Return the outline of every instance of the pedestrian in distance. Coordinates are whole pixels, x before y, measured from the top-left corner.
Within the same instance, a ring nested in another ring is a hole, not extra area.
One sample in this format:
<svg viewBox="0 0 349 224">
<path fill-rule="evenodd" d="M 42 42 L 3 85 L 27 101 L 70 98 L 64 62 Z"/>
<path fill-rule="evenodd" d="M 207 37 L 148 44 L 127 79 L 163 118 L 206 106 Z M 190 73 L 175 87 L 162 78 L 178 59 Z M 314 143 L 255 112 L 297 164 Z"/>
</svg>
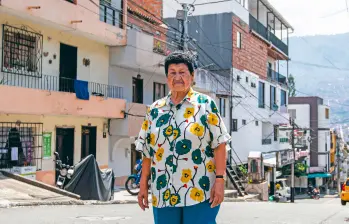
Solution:
<svg viewBox="0 0 349 224">
<path fill-rule="evenodd" d="M 224 192 L 227 149 L 231 138 L 224 123 L 214 100 L 207 95 L 197 92 L 192 89 L 194 81 L 194 60 L 190 53 L 184 52 L 173 52 L 165 58 L 165 71 L 169 92 L 167 96 L 154 102 L 148 109 L 138 137 L 135 143 L 137 150 L 142 152 L 144 158 L 143 163 L 140 190 L 138 197 L 138 203 L 142 210 L 149 208 L 148 195 L 148 180 L 151 179 L 152 205 L 155 224 L 215 224 L 217 215 L 224 198 Z"/>
</svg>

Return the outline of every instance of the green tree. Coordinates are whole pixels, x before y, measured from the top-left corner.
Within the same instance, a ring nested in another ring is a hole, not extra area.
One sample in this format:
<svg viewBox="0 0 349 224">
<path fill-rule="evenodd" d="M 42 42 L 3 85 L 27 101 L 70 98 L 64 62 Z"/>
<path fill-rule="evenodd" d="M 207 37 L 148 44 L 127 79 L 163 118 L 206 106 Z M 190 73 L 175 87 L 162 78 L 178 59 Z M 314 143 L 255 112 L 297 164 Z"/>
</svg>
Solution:
<svg viewBox="0 0 349 224">
<path fill-rule="evenodd" d="M 289 89 L 288 96 L 291 97 L 295 97 L 296 95 L 295 80 L 294 76 L 291 73 L 288 77 L 288 91 Z"/>
</svg>

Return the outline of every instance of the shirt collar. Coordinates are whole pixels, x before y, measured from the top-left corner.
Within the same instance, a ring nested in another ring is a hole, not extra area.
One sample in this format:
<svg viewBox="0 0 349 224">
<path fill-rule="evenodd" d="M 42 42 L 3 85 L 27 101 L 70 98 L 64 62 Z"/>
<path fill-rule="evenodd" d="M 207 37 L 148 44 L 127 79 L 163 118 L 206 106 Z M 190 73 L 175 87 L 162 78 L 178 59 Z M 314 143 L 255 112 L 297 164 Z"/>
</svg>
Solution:
<svg viewBox="0 0 349 224">
<path fill-rule="evenodd" d="M 180 104 L 182 104 L 186 101 L 194 105 L 195 105 L 197 96 L 197 92 L 190 88 L 189 92 L 187 94 L 181 102 Z M 162 107 L 166 105 L 169 106 L 173 106 L 173 103 L 171 101 L 171 90 L 166 97 L 164 99 L 164 103 L 162 103 L 158 104 L 158 108 Z"/>
</svg>

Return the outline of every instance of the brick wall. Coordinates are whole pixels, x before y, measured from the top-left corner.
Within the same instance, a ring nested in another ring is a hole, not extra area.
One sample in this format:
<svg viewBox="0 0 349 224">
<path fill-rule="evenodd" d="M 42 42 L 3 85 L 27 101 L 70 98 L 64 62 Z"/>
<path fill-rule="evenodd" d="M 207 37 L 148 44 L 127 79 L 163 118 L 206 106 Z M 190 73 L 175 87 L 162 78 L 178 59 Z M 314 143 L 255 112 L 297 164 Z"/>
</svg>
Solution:
<svg viewBox="0 0 349 224">
<path fill-rule="evenodd" d="M 136 3 L 136 4 L 141 6 L 147 10 L 148 11 L 155 15 L 156 17 L 161 18 L 162 18 L 162 14 L 163 0 L 132 0 L 132 2 Z M 131 4 L 131 1 L 128 3 Z"/>
<path fill-rule="evenodd" d="M 268 48 L 267 44 L 249 32 L 249 28 L 247 24 L 242 21 L 239 17 L 233 16 L 233 61 L 233 67 L 242 70 L 247 70 L 256 74 L 260 76 L 260 78 L 266 79 L 267 75 Z M 237 32 L 241 32 L 241 49 L 237 47 Z"/>
</svg>

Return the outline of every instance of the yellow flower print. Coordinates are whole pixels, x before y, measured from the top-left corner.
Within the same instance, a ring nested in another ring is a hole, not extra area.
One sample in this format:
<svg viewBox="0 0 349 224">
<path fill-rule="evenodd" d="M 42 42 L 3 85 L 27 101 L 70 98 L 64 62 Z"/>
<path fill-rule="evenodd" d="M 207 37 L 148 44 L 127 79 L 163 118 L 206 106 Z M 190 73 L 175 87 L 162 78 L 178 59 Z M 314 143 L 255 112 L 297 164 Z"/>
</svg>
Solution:
<svg viewBox="0 0 349 224">
<path fill-rule="evenodd" d="M 204 200 L 204 192 L 202 190 L 195 187 L 193 188 L 192 189 L 190 195 L 190 197 L 191 199 L 196 201 L 201 202 Z"/>
<path fill-rule="evenodd" d="M 192 178 L 192 173 L 190 169 L 184 169 L 182 170 L 182 174 L 181 181 L 184 183 L 188 183 Z"/>
<path fill-rule="evenodd" d="M 190 128 L 190 132 L 197 136 L 201 137 L 202 135 L 203 137 L 204 131 L 204 127 L 197 123 L 193 123 L 195 124 L 192 124 Z"/>
<path fill-rule="evenodd" d="M 206 165 L 206 167 L 209 173 L 210 172 L 214 172 L 215 170 L 215 165 L 212 161 L 211 159 Z"/>
<path fill-rule="evenodd" d="M 159 148 L 156 152 L 156 158 L 159 163 L 161 160 L 162 160 L 164 152 L 164 148 Z"/>
<path fill-rule="evenodd" d="M 154 146 L 155 145 L 156 137 L 155 139 L 155 134 L 153 133 L 151 133 L 149 137 L 150 138 L 149 143 L 150 141 L 150 144 Z"/>
<path fill-rule="evenodd" d="M 208 116 L 207 122 L 212 125 L 217 125 L 219 121 L 219 119 L 217 115 L 216 114 L 210 113 Z"/>
<path fill-rule="evenodd" d="M 187 95 L 188 97 L 192 97 L 194 93 L 194 91 L 192 90 L 190 90 Z"/>
<path fill-rule="evenodd" d="M 154 195 L 152 195 L 152 204 L 154 207 L 157 206 L 157 202 L 158 204 L 157 200 L 158 201 L 156 196 Z"/>
<path fill-rule="evenodd" d="M 184 116 L 183 114 L 184 118 L 186 118 L 187 119 L 193 116 L 194 114 L 194 110 L 196 110 L 192 107 L 188 108 L 186 108 L 185 111 Z"/>
<path fill-rule="evenodd" d="M 167 189 L 163 194 L 163 199 L 164 201 L 168 201 L 170 199 L 171 193 L 169 189 Z"/>
<path fill-rule="evenodd" d="M 173 136 L 174 140 L 178 138 L 179 136 L 179 129 L 174 129 L 173 132 Z"/>
<path fill-rule="evenodd" d="M 179 195 L 177 194 L 172 194 L 170 198 L 170 205 L 173 206 L 179 203 L 180 201 Z"/>
<path fill-rule="evenodd" d="M 173 132 L 173 126 L 171 125 L 169 126 L 165 129 L 164 134 L 166 136 L 171 136 Z"/>
<path fill-rule="evenodd" d="M 147 114 L 150 114 L 151 110 L 149 106 L 147 106 Z"/>
<path fill-rule="evenodd" d="M 149 124 L 148 120 L 145 120 L 142 125 L 142 129 L 145 130 L 147 130 L 149 125 Z"/>
<path fill-rule="evenodd" d="M 166 104 L 166 100 L 161 100 L 157 102 L 156 107 L 158 108 L 162 107 Z"/>
</svg>

